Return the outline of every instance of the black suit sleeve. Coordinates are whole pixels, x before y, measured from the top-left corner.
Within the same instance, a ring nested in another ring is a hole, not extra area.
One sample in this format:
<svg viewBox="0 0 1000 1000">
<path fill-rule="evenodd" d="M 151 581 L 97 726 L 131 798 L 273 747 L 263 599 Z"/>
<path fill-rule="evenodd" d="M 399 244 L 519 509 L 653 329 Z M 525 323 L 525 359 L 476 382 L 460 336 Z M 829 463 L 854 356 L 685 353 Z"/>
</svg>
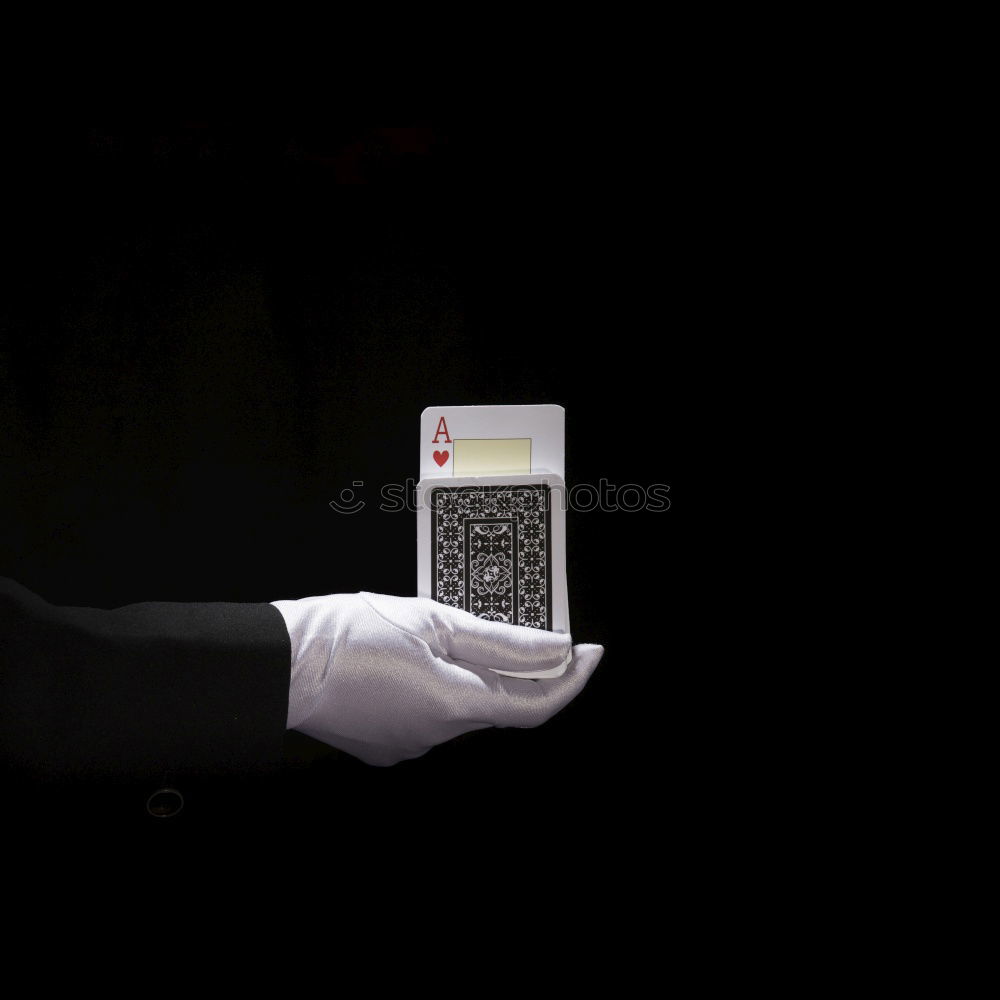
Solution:
<svg viewBox="0 0 1000 1000">
<path fill-rule="evenodd" d="M 280 760 L 287 714 L 291 643 L 281 613 L 270 604 L 145 602 L 110 610 L 53 606 L 15 581 L 0 576 L 0 749 L 5 767 L 17 773 L 42 776 L 144 777 L 160 773 L 234 774 L 276 765 Z"/>
</svg>

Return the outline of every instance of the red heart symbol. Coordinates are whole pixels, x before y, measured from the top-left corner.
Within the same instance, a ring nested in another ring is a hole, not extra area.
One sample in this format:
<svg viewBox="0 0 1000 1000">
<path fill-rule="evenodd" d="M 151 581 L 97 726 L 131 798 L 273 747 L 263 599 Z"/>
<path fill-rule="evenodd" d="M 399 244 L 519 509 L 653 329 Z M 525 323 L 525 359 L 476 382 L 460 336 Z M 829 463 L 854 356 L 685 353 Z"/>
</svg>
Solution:
<svg viewBox="0 0 1000 1000">
<path fill-rule="evenodd" d="M 436 451 L 432 454 L 434 459 L 439 466 L 444 466 L 449 457 L 449 453 L 446 449 L 444 452 Z"/>
</svg>

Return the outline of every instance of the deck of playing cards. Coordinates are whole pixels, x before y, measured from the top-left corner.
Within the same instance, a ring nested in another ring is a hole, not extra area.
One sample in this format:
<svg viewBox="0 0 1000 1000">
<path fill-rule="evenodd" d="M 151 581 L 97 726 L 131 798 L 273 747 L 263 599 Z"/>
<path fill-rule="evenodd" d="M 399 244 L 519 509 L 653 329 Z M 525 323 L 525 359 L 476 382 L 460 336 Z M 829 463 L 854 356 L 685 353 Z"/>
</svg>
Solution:
<svg viewBox="0 0 1000 1000">
<path fill-rule="evenodd" d="M 565 545 L 564 410 L 558 405 L 441 407 L 427 407 L 421 418 L 420 480 L 417 490 L 418 534 L 418 594 L 489 620 L 560 632 L 569 632 Z"/>
</svg>

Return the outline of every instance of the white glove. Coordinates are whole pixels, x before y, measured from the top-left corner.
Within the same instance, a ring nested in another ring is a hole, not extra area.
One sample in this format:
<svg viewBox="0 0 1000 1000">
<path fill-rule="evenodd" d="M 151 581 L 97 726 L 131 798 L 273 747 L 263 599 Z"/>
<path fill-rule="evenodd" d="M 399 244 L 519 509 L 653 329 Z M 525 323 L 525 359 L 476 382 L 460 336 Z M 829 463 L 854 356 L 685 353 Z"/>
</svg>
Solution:
<svg viewBox="0 0 1000 1000">
<path fill-rule="evenodd" d="M 425 598 L 404 598 L 360 592 L 270 602 L 283 614 L 291 638 L 292 662 L 287 725 L 373 765 L 386 766 L 425 754 L 432 747 L 471 730 L 493 726 L 530 728 L 541 724 L 563 708 L 583 688 L 605 651 L 598 645 L 572 645 L 569 635 L 489 621 Z M 546 679 L 525 679 L 536 672 Z M 517 672 L 517 678 L 496 672 Z"/>
</svg>

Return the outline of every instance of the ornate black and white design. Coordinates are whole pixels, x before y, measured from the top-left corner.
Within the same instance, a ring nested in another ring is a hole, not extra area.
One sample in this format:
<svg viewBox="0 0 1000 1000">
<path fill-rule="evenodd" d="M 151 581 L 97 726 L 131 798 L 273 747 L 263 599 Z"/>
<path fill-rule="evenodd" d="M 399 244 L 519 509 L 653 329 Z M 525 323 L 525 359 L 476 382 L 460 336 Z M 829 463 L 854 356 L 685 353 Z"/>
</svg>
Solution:
<svg viewBox="0 0 1000 1000">
<path fill-rule="evenodd" d="M 437 487 L 431 493 L 435 547 L 433 565 L 432 593 L 439 602 L 462 609 L 486 619 L 546 629 L 551 629 L 551 577 L 549 487 L 543 484 L 511 486 Z"/>
</svg>

